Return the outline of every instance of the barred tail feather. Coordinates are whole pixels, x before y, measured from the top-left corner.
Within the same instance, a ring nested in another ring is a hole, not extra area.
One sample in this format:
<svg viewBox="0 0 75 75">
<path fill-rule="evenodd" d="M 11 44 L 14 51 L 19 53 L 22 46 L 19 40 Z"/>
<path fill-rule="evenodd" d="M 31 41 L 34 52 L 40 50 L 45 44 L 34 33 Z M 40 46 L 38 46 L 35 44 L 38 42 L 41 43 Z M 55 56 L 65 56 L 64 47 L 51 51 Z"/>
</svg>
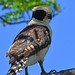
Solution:
<svg viewBox="0 0 75 75">
<path fill-rule="evenodd" d="M 8 75 L 15 75 L 19 73 L 25 66 L 27 61 L 27 58 L 24 58 L 20 60 L 15 62 L 10 68 L 10 69 L 7 74 Z"/>
<path fill-rule="evenodd" d="M 10 69 L 7 74 L 8 75 L 16 75 L 15 71 Z"/>
</svg>

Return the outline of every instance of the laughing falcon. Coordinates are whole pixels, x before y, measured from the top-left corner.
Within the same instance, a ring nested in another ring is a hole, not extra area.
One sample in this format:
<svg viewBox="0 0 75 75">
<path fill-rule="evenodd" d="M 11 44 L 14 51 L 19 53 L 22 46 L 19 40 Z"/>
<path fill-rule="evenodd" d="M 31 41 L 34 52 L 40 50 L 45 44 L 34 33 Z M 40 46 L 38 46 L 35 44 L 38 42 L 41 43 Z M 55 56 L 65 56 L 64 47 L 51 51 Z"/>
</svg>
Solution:
<svg viewBox="0 0 75 75">
<path fill-rule="evenodd" d="M 27 67 L 31 65 L 33 65 L 37 63 L 38 62 L 40 64 L 41 70 L 43 73 L 46 73 L 43 67 L 43 64 L 44 58 L 48 50 L 51 43 L 52 32 L 50 27 L 49 24 L 49 23 L 52 18 L 51 13 L 52 13 L 52 9 L 48 6 L 36 6 L 38 7 L 34 7 L 33 10 L 32 19 L 28 25 L 27 26 L 27 27 L 22 30 L 16 37 L 13 43 L 13 44 L 9 49 L 8 53 L 6 54 L 6 58 L 8 55 L 10 59 L 9 64 L 10 62 L 11 66 L 7 74 L 8 75 L 15 75 L 19 73 L 24 67 L 25 69 L 25 75 L 28 75 Z"/>
</svg>

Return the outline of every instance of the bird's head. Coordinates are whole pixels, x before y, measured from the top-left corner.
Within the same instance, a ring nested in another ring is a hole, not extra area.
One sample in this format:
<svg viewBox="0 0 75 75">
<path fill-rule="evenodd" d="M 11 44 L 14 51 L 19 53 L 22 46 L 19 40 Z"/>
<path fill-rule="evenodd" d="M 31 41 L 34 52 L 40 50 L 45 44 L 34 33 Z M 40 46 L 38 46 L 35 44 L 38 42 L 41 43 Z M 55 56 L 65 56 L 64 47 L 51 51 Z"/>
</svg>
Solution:
<svg viewBox="0 0 75 75">
<path fill-rule="evenodd" d="M 52 18 L 52 14 L 51 16 L 52 12 L 52 9 L 48 6 L 36 6 L 38 7 L 35 7 L 31 10 L 33 11 L 32 18 L 33 19 L 35 19 L 40 22 L 45 24 L 49 23 L 49 22 Z"/>
</svg>

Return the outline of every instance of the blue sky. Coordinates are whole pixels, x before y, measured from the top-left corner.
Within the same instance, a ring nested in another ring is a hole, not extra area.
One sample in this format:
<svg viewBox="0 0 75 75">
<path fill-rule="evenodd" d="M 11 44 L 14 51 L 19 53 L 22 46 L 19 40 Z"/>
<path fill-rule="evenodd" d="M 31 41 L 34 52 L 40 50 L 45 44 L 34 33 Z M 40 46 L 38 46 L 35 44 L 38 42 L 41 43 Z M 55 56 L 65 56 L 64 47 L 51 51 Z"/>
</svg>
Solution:
<svg viewBox="0 0 75 75">
<path fill-rule="evenodd" d="M 61 6 L 61 8 L 65 7 L 65 8 L 58 16 L 54 17 L 50 23 L 50 25 L 52 29 L 53 32 L 52 41 L 50 48 L 45 58 L 43 65 L 46 71 L 47 72 L 48 72 L 53 69 L 55 69 L 57 71 L 73 68 L 75 68 L 75 8 L 74 4 L 75 6 L 75 1 L 73 0 L 69 1 L 71 0 L 57 0 L 58 2 Z M 8 25 L 5 27 L 4 28 L 1 22 L 0 24 L 0 75 L 6 75 L 6 74 L 8 71 L 10 67 L 9 62 L 9 58 L 6 58 L 5 56 L 9 48 L 12 44 L 13 41 L 16 36 L 22 29 L 26 27 L 26 24 L 25 23 L 21 24 L 14 25 L 10 26 L 12 25 Z M 39 65 L 38 63 L 32 66 L 29 66 L 28 69 L 29 75 L 40 75 L 41 70 Z M 24 70 L 19 74 L 20 75 L 24 75 Z M 4 13 L 2 12 L 4 11 L 0 10 L 0 16 Z"/>
</svg>

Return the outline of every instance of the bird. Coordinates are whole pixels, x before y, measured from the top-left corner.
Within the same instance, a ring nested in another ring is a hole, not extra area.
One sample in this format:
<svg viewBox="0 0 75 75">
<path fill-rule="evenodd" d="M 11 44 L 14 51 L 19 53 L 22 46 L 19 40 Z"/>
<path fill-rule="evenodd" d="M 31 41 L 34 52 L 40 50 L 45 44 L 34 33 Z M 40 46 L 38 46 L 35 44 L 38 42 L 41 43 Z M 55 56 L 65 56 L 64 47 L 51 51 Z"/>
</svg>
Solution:
<svg viewBox="0 0 75 75">
<path fill-rule="evenodd" d="M 51 44 L 52 34 L 52 30 L 49 24 L 50 20 L 51 22 L 52 16 L 52 8 L 51 10 L 50 6 L 37 6 L 32 9 L 33 14 L 32 12 L 32 18 L 31 20 L 25 28 L 18 34 L 14 40 L 13 44 L 11 46 L 6 54 L 6 57 L 10 56 L 9 57 L 9 64 L 11 64 L 10 68 L 6 75 L 15 75 L 19 73 L 20 73 L 20 70 L 21 72 L 24 67 L 25 69 L 25 75 L 29 75 L 28 72 L 28 66 L 35 65 L 33 64 L 39 63 L 42 73 L 46 73 L 43 66 L 43 63 L 45 56 L 47 53 Z"/>
</svg>

